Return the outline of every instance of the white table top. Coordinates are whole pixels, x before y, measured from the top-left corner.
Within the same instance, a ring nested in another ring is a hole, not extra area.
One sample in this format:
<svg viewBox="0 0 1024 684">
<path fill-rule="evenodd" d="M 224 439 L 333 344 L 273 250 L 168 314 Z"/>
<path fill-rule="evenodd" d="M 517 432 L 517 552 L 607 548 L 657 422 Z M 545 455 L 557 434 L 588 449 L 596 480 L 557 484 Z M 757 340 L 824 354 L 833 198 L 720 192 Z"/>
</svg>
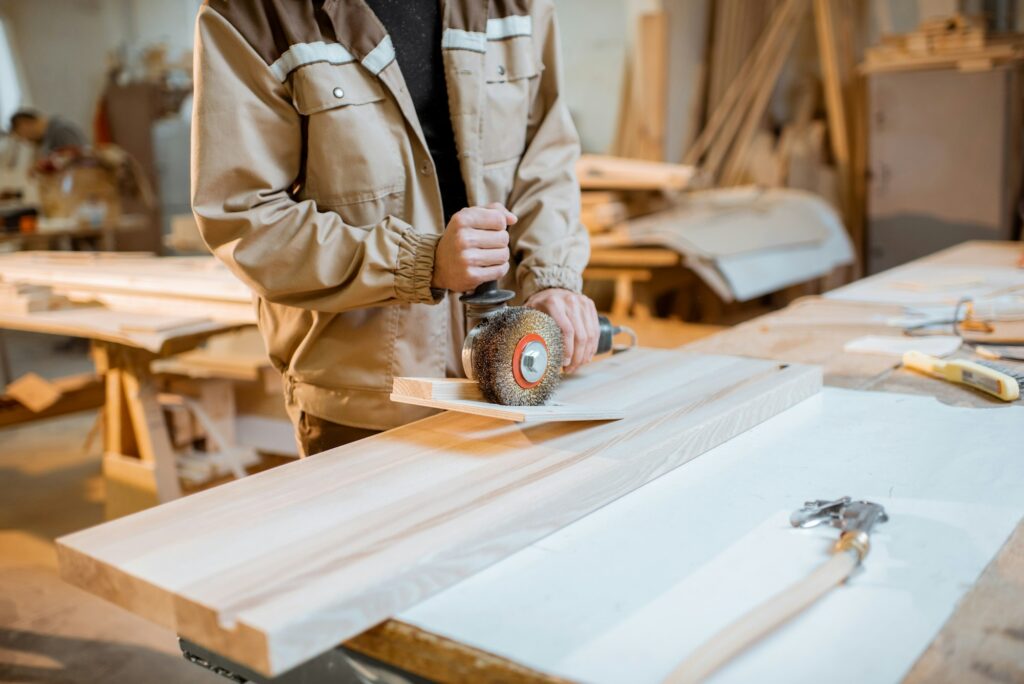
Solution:
<svg viewBox="0 0 1024 684">
<path fill-rule="evenodd" d="M 587 682 L 656 682 L 719 628 L 822 562 L 836 530 L 796 531 L 785 524 L 786 516 L 806 499 L 851 495 L 885 504 L 893 519 L 875 530 L 872 553 L 855 579 L 713 677 L 714 682 L 764 681 L 764 672 L 784 682 L 895 681 L 907 672 L 1024 514 L 1024 408 L 953 408 L 927 397 L 829 389 L 753 429 L 400 615 L 399 620 L 505 657 L 537 670 Z"/>
</svg>

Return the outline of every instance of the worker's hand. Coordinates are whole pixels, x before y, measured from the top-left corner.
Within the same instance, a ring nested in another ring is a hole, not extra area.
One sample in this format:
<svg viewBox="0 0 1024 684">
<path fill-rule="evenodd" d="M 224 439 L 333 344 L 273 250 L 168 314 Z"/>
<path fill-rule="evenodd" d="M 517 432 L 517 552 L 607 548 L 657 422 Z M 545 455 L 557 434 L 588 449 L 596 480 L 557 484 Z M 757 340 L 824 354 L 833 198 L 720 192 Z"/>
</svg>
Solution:
<svg viewBox="0 0 1024 684">
<path fill-rule="evenodd" d="M 499 279 L 509 271 L 509 236 L 506 228 L 517 221 L 517 217 L 498 202 L 484 207 L 473 207 L 462 209 L 452 217 L 436 248 L 433 276 L 431 284 L 433 288 L 467 293 L 482 283 Z"/>
<path fill-rule="evenodd" d="M 563 289 L 553 288 L 539 291 L 531 296 L 525 303 L 526 306 L 539 310 L 551 316 L 559 326 L 563 334 L 564 357 L 563 364 L 565 372 L 570 373 L 592 360 L 598 346 L 600 331 L 597 311 L 594 302 L 587 296 Z"/>
</svg>

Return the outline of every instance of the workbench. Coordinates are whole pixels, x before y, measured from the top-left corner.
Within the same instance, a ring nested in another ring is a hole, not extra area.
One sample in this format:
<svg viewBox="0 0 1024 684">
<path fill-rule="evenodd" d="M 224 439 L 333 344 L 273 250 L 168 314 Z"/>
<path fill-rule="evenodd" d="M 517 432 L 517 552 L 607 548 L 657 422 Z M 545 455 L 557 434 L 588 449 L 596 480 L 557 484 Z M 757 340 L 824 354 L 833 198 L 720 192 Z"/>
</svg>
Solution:
<svg viewBox="0 0 1024 684">
<path fill-rule="evenodd" d="M 103 442 L 107 516 L 112 518 L 179 497 L 183 493 L 179 477 L 183 460 L 172 442 L 190 430 L 169 431 L 162 411 L 178 417 L 180 427 L 202 414 L 222 438 L 216 442 L 229 442 L 245 460 L 251 460 L 255 449 L 296 456 L 292 428 L 284 413 L 279 377 L 271 367 L 259 340 L 256 356 L 250 348 L 222 351 L 219 359 L 199 347 L 228 332 L 247 327 L 254 331 L 255 313 L 249 289 L 212 257 L 161 257 L 138 253 L 76 252 L 19 252 L 0 256 L 0 277 L 6 282 L 45 287 L 53 294 L 56 309 L 20 312 L 0 311 L 0 329 L 84 338 L 91 342 L 92 356 L 104 385 Z M 0 423 L 33 417 L 25 410 L 16 413 L 7 410 Z M 82 401 L 69 401 L 68 410 L 91 407 Z M 198 476 L 207 467 L 196 462 L 188 473 Z M 36 414 L 39 418 L 56 414 L 52 411 Z"/>
<path fill-rule="evenodd" d="M 903 313 L 900 305 L 862 304 L 825 296 L 801 299 L 789 307 L 683 346 L 686 350 L 714 353 L 737 354 L 777 360 L 823 365 L 826 387 L 923 395 L 955 407 L 975 407 L 981 435 L 986 421 L 998 425 L 989 412 L 999 413 L 1007 405 L 976 392 L 900 369 L 898 360 L 882 356 L 844 353 L 843 345 L 859 336 L 899 334 L 880 321 Z M 1024 621 L 1024 524 L 1023 520 L 907 675 L 907 682 L 1020 681 L 1024 674 L 1020 628 Z M 460 626 L 459 616 L 446 615 L 431 622 L 429 617 L 417 623 L 397 617 L 345 643 L 347 648 L 403 670 L 444 681 L 509 682 L 562 682 L 566 679 L 527 666 L 513 657 L 518 647 L 526 656 L 531 635 L 515 631 L 523 626 L 516 621 L 505 630 L 493 629 L 504 636 L 489 640 L 504 647 L 504 654 L 444 635 L 443 628 Z M 1019 242 L 968 242 L 903 266 L 901 272 L 912 278 L 914 266 L 937 266 L 1013 269 L 1023 249 Z M 884 277 L 884 273 L 848 286 L 864 287 Z M 467 614 L 461 627 L 484 629 Z M 535 586 L 536 593 L 558 591 L 553 587 Z M 544 641 L 544 631 L 539 623 L 535 640 Z M 513 594 L 508 605 L 526 598 Z M 599 562 L 602 556 L 594 551 L 590 561 Z M 829 493 L 859 495 L 863 492 L 839 491 Z M 538 620 L 558 619 L 550 614 Z M 478 601 L 485 598 L 468 590 Z M 500 623 L 500 612 L 493 619 Z"/>
<path fill-rule="evenodd" d="M 170 435 L 162 414 L 157 385 L 151 367 L 155 360 L 194 349 L 212 336 L 237 329 L 239 324 L 203 319 L 187 320 L 170 316 L 129 314 L 100 307 L 76 307 L 50 311 L 27 313 L 0 313 L 0 328 L 27 332 L 78 337 L 90 340 L 92 357 L 104 383 L 103 442 L 103 472 L 106 485 L 105 505 L 108 517 L 115 517 L 177 498 L 182 494 Z M 132 325 L 141 325 L 143 319 L 150 330 L 132 329 Z M 167 327 L 159 329 L 162 321 Z"/>
<path fill-rule="evenodd" d="M 787 528 L 784 509 L 810 497 L 849 495 L 883 501 L 903 523 L 879 543 L 878 562 L 795 624 L 768 639 L 766 648 L 743 656 L 724 681 L 743 681 L 775 670 L 764 663 L 800 665 L 800 681 L 842 659 L 847 615 L 864 635 L 874 626 L 854 609 L 887 570 L 915 612 L 905 626 L 885 591 L 880 595 L 887 612 L 875 632 L 893 637 L 887 658 L 875 653 L 849 663 L 846 681 L 889 681 L 905 673 L 911 657 L 922 652 L 969 582 L 981 577 L 909 675 L 909 681 L 962 681 L 991 672 L 1010 682 L 1021 672 L 1019 626 L 1024 608 L 1019 446 L 1024 437 L 1021 408 L 997 404 L 960 387 L 896 370 L 898 358 L 847 354 L 842 345 L 864 333 L 898 334 L 886 319 L 906 314 L 897 303 L 860 304 L 840 293 L 810 300 L 686 347 L 705 354 L 730 353 L 789 363 L 742 370 L 747 360 L 718 356 L 659 357 L 648 352 L 599 362 L 566 385 L 606 396 L 613 385 L 634 401 L 626 428 L 547 428 L 530 432 L 446 413 L 301 462 L 58 540 L 64 578 L 136 612 L 209 641 L 265 670 L 280 648 L 280 671 L 318 652 L 327 671 L 338 653 L 323 635 L 352 621 L 370 625 L 385 614 L 395 617 L 344 642 L 343 648 L 429 680 L 478 682 L 653 681 L 705 637 L 718 609 L 699 594 L 679 595 L 675 583 L 701 572 L 708 595 L 724 590 L 718 574 L 745 588 L 743 571 L 771 576 L 776 571 L 764 544 L 736 563 L 734 546 L 764 537 L 820 553 Z M 801 371 L 796 362 L 820 363 L 825 369 L 826 390 L 730 438 L 696 439 L 712 449 L 683 468 L 665 462 L 641 489 L 609 491 L 585 502 L 587 478 L 604 491 L 622 478 L 600 478 L 601 468 L 639 458 L 658 464 L 658 452 L 643 453 L 642 444 L 694 443 L 688 429 L 713 434 L 705 391 L 729 394 L 750 406 L 762 403 L 744 375 L 769 383 L 767 373 Z M 924 266 L 943 263 L 1009 271 L 1021 246 L 972 244 L 933 257 Z M 679 384 L 696 403 L 653 400 L 648 388 Z M 394 582 L 359 564 L 373 555 L 399 573 Z M 388 482 L 399 484 L 394 502 L 371 495 Z M 576 469 L 542 483 L 539 465 L 549 477 L 555 462 Z M 323 526 L 341 509 L 346 523 L 292 534 L 297 527 Z M 212 522 L 202 534 L 179 536 L 201 518 Z M 941 603 L 919 590 L 922 584 L 940 586 Z M 186 643 L 198 664 L 215 655 Z M 941 569 L 942 581 L 919 581 L 928 568 Z M 479 469 L 479 478 L 446 480 L 468 468 Z M 639 410 L 637 392 L 655 403 Z M 551 534 L 551 517 L 561 517 L 561 529 Z M 981 570 L 1007 537 L 996 562 Z M 976 506 L 981 487 L 991 506 Z M 699 620 L 687 613 L 704 602 Z M 827 609 L 845 600 L 846 613 Z M 992 454 L 979 469 L 978 454 Z"/>
</svg>

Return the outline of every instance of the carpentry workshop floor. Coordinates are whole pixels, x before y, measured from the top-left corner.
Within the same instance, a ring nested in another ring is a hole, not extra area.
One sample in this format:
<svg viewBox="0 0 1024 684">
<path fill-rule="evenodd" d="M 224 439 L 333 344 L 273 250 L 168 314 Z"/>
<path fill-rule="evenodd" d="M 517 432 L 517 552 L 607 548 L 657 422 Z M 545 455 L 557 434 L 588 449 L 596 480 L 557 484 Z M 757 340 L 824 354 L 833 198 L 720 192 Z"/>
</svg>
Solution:
<svg viewBox="0 0 1024 684">
<path fill-rule="evenodd" d="M 0 682 L 118 683 L 173 682 L 216 683 L 222 679 L 187 663 L 177 651 L 175 634 L 61 582 L 57 574 L 53 538 L 103 521 L 103 497 L 98 440 L 86 448 L 87 439 L 96 422 L 97 412 L 91 411 L 0 430 L 0 658 Z M 51 376 L 86 371 L 92 367 L 82 346 L 58 347 L 53 337 L 6 333 L 6 339 L 14 377 L 30 370 Z"/>
</svg>

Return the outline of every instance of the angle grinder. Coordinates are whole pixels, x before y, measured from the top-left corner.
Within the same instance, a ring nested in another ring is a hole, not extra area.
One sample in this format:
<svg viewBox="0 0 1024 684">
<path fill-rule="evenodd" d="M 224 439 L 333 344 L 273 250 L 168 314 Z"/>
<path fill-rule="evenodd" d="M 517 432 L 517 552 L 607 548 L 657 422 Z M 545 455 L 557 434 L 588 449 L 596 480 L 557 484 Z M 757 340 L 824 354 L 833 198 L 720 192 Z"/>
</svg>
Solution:
<svg viewBox="0 0 1024 684">
<path fill-rule="evenodd" d="M 499 288 L 496 281 L 482 283 L 472 292 L 461 297 L 470 327 L 462 349 L 462 362 L 466 377 L 477 381 L 484 397 L 493 403 L 512 406 L 533 406 L 545 404 L 560 382 L 564 346 L 561 330 L 553 318 L 543 312 L 523 306 L 508 306 L 507 302 L 515 297 L 515 292 Z M 636 342 L 635 332 L 625 326 L 613 326 L 605 316 L 599 316 L 600 335 L 597 354 L 621 350 L 614 348 L 613 338 L 620 333 L 630 334 L 632 347 Z"/>
</svg>

